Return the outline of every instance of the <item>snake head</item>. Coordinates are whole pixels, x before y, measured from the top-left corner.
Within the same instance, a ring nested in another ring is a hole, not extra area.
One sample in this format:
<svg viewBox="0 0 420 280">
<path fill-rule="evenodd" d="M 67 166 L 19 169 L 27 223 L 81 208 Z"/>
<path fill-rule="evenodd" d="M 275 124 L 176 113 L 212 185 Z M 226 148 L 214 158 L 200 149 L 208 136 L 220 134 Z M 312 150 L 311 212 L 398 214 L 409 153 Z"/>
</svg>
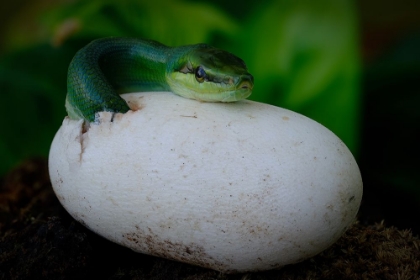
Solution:
<svg viewBox="0 0 420 280">
<path fill-rule="evenodd" d="M 218 102 L 232 102 L 247 98 L 252 93 L 253 83 L 253 77 L 249 72 L 243 60 L 232 54 L 226 51 L 211 47 L 204 44 L 198 44 L 200 45 L 186 46 L 190 48 L 173 63 L 171 69 L 167 73 L 167 80 L 170 87 L 173 92 L 184 97 L 191 98 L 203 101 Z"/>
</svg>

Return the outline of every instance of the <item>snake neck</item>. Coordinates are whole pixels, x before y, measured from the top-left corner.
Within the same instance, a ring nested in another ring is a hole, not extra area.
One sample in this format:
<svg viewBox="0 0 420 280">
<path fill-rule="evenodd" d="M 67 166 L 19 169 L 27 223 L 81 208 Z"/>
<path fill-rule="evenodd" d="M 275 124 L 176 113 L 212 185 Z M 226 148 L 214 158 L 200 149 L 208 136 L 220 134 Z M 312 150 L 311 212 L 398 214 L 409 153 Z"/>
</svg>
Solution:
<svg viewBox="0 0 420 280">
<path fill-rule="evenodd" d="M 123 38 L 117 41 L 113 40 L 109 40 L 109 49 L 103 47 L 108 42 L 97 42 L 102 46 L 102 53 L 98 60 L 99 65 L 105 76 L 112 86 L 119 94 L 128 92 L 141 91 L 150 91 L 169 90 L 165 75 L 167 68 L 168 54 L 172 53 L 171 48 L 154 41 L 139 40 Z"/>
<path fill-rule="evenodd" d="M 170 48 L 157 42 L 127 38 L 106 38 L 93 41 L 77 53 L 70 64 L 68 72 L 67 85 L 66 109 L 71 119 L 84 119 L 90 121 L 95 121 L 97 112 L 105 111 L 126 113 L 130 108 L 118 94 L 137 91 L 168 91 L 169 87 L 166 81 L 166 74 L 168 55 L 172 53 Z"/>
</svg>

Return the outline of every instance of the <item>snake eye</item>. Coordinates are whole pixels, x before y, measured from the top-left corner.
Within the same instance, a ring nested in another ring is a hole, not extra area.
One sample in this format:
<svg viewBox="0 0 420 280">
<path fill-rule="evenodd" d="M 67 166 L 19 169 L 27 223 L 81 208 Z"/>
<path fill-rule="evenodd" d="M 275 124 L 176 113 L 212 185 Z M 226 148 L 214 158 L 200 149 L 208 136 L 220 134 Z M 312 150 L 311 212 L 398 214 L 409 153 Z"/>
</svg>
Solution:
<svg viewBox="0 0 420 280">
<path fill-rule="evenodd" d="M 196 69 L 195 73 L 195 77 L 198 82 L 200 83 L 204 82 L 204 81 L 206 77 L 206 73 L 204 69 L 200 66 L 199 65 Z"/>
</svg>

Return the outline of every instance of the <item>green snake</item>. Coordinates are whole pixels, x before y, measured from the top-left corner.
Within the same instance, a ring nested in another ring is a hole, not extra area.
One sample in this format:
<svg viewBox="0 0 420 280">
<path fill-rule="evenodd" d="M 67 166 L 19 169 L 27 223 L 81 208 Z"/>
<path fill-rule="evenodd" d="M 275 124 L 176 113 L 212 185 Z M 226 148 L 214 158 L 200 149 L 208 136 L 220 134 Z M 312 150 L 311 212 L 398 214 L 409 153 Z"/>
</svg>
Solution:
<svg viewBox="0 0 420 280">
<path fill-rule="evenodd" d="M 99 112 L 106 111 L 117 113 L 124 113 L 131 109 L 122 98 L 118 94 L 139 91 L 169 91 L 184 97 L 201 101 L 216 102 L 233 102 L 246 98 L 251 94 L 253 86 L 253 76 L 249 73 L 243 60 L 228 52 L 203 44 L 169 47 L 155 41 L 130 38 L 105 38 L 95 40 L 77 52 L 69 66 L 67 84 L 66 110 L 71 119 L 83 119 L 90 122 L 95 122 Z"/>
</svg>

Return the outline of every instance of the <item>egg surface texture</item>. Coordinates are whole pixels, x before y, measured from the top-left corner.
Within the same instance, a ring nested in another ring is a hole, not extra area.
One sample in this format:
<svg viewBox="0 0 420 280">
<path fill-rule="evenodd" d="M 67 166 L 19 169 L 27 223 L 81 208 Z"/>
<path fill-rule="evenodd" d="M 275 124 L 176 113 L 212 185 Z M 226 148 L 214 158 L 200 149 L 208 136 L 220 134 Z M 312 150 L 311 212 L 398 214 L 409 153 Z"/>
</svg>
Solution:
<svg viewBox="0 0 420 280">
<path fill-rule="evenodd" d="M 332 245 L 354 221 L 362 198 L 362 180 L 356 161 L 342 141 L 320 124 L 304 116 L 282 108 L 247 100 L 233 103 L 205 103 L 176 96 L 167 92 L 123 94 L 132 110 L 125 114 L 100 113 L 100 123 L 84 126 L 83 122 L 65 118 L 52 143 L 49 158 L 49 171 L 54 190 L 60 202 L 76 220 L 103 237 L 138 252 L 175 260 L 230 273 L 271 269 L 298 262 L 315 255 Z"/>
</svg>

